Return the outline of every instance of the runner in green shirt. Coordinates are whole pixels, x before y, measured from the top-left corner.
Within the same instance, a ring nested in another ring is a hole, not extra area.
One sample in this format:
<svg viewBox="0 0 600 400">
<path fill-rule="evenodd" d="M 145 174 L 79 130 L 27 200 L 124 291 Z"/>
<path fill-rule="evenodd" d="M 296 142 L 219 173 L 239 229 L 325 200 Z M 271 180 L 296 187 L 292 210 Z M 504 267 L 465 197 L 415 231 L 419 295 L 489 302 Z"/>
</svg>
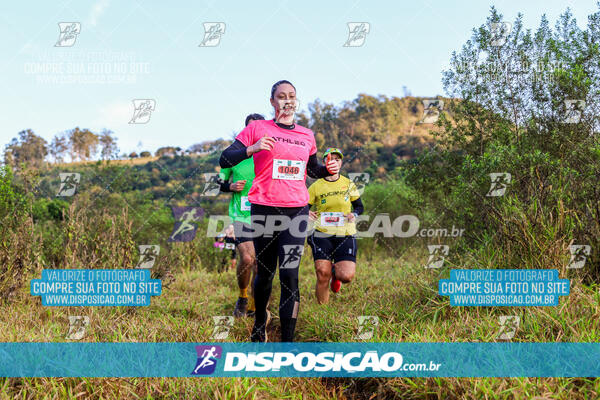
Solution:
<svg viewBox="0 0 600 400">
<path fill-rule="evenodd" d="M 235 243 L 241 259 L 236 268 L 238 286 L 240 293 L 233 312 L 234 317 L 253 316 L 255 309 L 253 297 L 248 298 L 248 288 L 252 274 L 256 275 L 256 260 L 254 247 L 250 231 L 250 204 L 248 200 L 248 194 L 255 176 L 253 158 L 249 158 L 230 168 L 225 168 L 220 171 L 219 177 L 221 181 L 221 192 L 232 192 L 232 197 L 229 206 L 229 216 L 232 221 L 234 228 Z M 246 117 L 246 127 L 252 120 L 265 120 L 261 114 L 251 114 Z"/>
<path fill-rule="evenodd" d="M 250 204 L 248 201 L 248 193 L 251 187 L 252 182 L 254 178 L 254 161 L 250 158 L 243 161 L 234 167 L 221 169 L 218 177 L 225 182 L 225 186 L 230 180 L 229 190 L 221 185 L 221 191 L 231 191 L 232 197 L 229 206 L 229 215 L 232 221 L 237 221 L 250 225 Z"/>
</svg>

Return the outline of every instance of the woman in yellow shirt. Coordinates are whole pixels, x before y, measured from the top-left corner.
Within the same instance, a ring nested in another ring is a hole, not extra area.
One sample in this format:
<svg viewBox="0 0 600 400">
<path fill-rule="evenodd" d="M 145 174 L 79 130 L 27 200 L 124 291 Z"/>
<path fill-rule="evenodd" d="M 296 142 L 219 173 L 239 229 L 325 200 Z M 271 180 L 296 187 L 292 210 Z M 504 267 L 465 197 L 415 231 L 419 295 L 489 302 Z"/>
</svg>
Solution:
<svg viewBox="0 0 600 400">
<path fill-rule="evenodd" d="M 338 172 L 334 175 L 319 179 L 309 187 L 309 205 L 311 209 L 308 214 L 315 224 L 313 233 L 308 237 L 308 243 L 312 250 L 317 277 L 316 290 L 317 301 L 321 304 L 327 303 L 329 299 L 329 285 L 334 293 L 339 292 L 342 283 L 348 283 L 354 278 L 356 266 L 356 255 L 357 251 L 355 218 L 363 212 L 363 206 L 358 189 L 352 181 Z M 342 151 L 336 148 L 328 148 L 322 157 L 328 161 L 332 160 L 338 163 L 341 169 L 343 155 Z"/>
</svg>

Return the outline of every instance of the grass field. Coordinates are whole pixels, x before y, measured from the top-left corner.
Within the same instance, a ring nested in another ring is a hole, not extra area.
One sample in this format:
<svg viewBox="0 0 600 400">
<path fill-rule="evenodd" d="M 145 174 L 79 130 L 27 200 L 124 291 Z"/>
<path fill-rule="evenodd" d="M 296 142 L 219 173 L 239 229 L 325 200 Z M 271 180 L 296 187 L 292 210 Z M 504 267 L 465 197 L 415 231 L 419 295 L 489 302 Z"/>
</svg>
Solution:
<svg viewBox="0 0 600 400">
<path fill-rule="evenodd" d="M 393 258 L 359 259 L 355 280 L 332 297 L 328 305 L 316 305 L 314 291 L 314 270 L 309 249 L 301 264 L 301 305 L 296 337 L 298 341 L 355 341 L 358 315 L 379 316 L 379 326 L 371 340 L 375 342 L 492 342 L 497 340 L 500 315 L 520 315 L 521 324 L 513 341 L 535 342 L 554 341 L 600 341 L 598 287 L 585 287 L 573 276 L 570 296 L 562 299 L 559 307 L 534 308 L 450 307 L 447 299 L 437 295 L 437 283 L 447 272 L 424 269 L 416 253 L 399 260 Z M 323 399 L 327 398 L 472 399 L 593 399 L 600 395 L 600 380 L 580 378 L 393 378 L 236 378 L 11 378 L 0 380 L 0 399 L 124 398 L 135 399 L 225 398 L 280 399 Z M 212 342 L 213 316 L 231 315 L 237 294 L 234 271 L 230 270 L 220 274 L 192 268 L 175 273 L 173 282 L 164 287 L 162 296 L 153 298 L 150 308 L 98 307 L 42 307 L 40 300 L 29 295 L 27 285 L 16 300 L 0 314 L 0 341 L 63 342 L 68 329 L 68 315 L 88 315 L 91 321 L 84 342 Z M 277 310 L 280 286 L 276 277 L 270 308 L 274 318 L 268 327 L 271 341 L 279 341 Z M 226 341 L 248 341 L 252 319 L 237 319 Z"/>
</svg>

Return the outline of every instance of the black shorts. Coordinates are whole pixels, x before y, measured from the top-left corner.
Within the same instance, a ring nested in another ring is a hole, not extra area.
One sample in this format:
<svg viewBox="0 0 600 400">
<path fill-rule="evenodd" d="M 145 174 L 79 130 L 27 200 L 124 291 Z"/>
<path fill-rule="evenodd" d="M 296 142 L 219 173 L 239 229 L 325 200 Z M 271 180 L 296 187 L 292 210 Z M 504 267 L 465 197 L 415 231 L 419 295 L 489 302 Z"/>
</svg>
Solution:
<svg viewBox="0 0 600 400">
<path fill-rule="evenodd" d="M 252 238 L 252 233 L 251 227 L 249 224 L 238 221 L 234 221 L 233 223 L 235 239 L 235 245 L 237 246 L 241 243 L 254 240 Z"/>
<path fill-rule="evenodd" d="M 308 238 L 308 243 L 313 251 L 313 260 L 328 260 L 333 262 L 333 263 L 341 261 L 356 261 L 357 244 L 355 235 L 339 236 L 328 235 L 315 230 Z"/>
</svg>

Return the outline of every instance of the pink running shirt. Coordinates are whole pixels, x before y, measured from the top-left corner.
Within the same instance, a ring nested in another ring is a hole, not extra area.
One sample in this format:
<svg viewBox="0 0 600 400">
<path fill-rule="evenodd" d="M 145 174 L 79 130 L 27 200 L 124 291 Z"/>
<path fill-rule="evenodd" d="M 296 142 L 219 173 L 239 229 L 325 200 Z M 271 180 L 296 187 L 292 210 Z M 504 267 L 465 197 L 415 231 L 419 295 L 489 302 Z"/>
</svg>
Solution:
<svg viewBox="0 0 600 400">
<path fill-rule="evenodd" d="M 317 152 L 314 134 L 311 130 L 296 124 L 293 130 L 281 128 L 272 120 L 257 120 L 252 122 L 237 135 L 236 139 L 243 143 L 247 147 L 254 144 L 263 136 L 269 136 L 275 139 L 274 147 L 270 151 L 262 150 L 253 154 L 255 177 L 248 195 L 248 199 L 250 203 L 269 206 L 286 207 L 301 207 L 308 204 L 309 196 L 305 183 L 306 179 L 306 169 L 309 157 Z"/>
</svg>

